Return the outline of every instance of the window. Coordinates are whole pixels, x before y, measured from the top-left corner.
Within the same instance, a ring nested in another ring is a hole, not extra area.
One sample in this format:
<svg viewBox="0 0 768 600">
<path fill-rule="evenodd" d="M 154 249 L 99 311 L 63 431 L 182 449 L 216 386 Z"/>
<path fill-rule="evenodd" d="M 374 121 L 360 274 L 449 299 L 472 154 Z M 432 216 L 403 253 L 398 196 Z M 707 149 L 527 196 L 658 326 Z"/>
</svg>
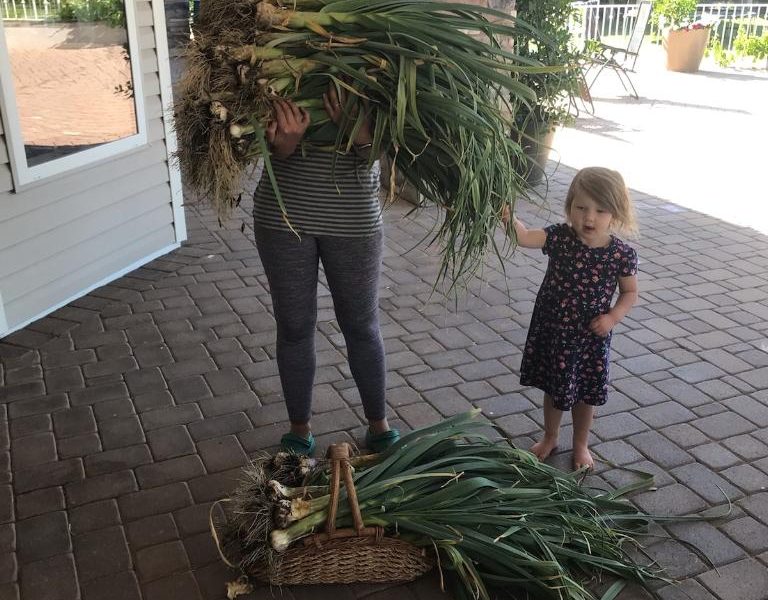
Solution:
<svg viewBox="0 0 768 600">
<path fill-rule="evenodd" d="M 145 144 L 146 134 L 134 0 L 3 0 L 0 4 L 0 81 L 4 131 L 17 188 L 50 176 L 93 163 Z"/>
</svg>

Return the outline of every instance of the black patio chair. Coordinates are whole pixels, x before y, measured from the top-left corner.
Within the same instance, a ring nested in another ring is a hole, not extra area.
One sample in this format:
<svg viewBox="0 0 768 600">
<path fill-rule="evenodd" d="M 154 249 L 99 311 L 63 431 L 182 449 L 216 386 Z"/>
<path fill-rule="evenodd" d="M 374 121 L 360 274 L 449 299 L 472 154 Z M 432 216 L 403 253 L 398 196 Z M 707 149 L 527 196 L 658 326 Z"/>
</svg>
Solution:
<svg viewBox="0 0 768 600">
<path fill-rule="evenodd" d="M 626 47 L 623 48 L 609 45 L 599 41 L 592 40 L 587 43 L 594 47 L 594 51 L 586 60 L 584 71 L 584 76 L 589 91 L 601 73 L 607 68 L 615 72 L 626 91 L 634 98 L 639 98 L 629 73 L 634 71 L 637 59 L 651 14 L 652 8 L 652 3 L 648 1 L 642 1 L 638 6 L 636 19 Z M 598 69 L 590 80 L 590 74 L 593 69 Z"/>
</svg>

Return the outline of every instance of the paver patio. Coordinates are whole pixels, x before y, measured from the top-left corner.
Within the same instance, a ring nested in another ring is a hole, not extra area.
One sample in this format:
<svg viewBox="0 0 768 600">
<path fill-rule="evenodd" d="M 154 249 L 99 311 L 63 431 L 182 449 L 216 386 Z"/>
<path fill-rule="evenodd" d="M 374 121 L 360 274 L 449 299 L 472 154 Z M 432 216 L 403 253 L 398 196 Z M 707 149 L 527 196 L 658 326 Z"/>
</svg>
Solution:
<svg viewBox="0 0 768 600">
<path fill-rule="evenodd" d="M 209 211 L 188 209 L 189 241 L 181 248 L 0 341 L 0 600 L 221 600 L 225 582 L 235 576 L 220 563 L 207 528 L 210 503 L 230 493 L 249 454 L 274 446 L 287 425 L 274 356 L 274 320 L 245 205 L 224 230 Z M 639 188 L 634 191 L 643 235 L 639 238 L 641 302 L 618 329 L 614 344 L 613 393 L 594 424 L 593 442 L 596 453 L 613 463 L 656 473 L 658 490 L 633 497 L 641 509 L 681 514 L 724 503 L 721 488 L 735 504 L 730 518 L 664 528 L 670 538 L 648 538 L 648 553 L 685 584 L 649 592 L 636 588 L 623 592 L 620 600 L 767 600 L 768 588 L 768 236 L 693 211 Z M 506 263 L 506 275 L 490 260 L 479 283 L 455 303 L 431 292 L 439 260 L 419 242 L 435 217 L 429 210 L 405 219 L 409 205 L 397 204 L 388 211 L 381 308 L 388 363 L 388 399 L 393 420 L 401 428 L 418 427 L 477 405 L 521 446 L 528 448 L 542 421 L 541 394 L 518 385 L 519 358 L 535 296 L 546 263 L 539 252 L 519 252 Z M 321 288 L 314 429 L 320 445 L 358 438 L 362 431 L 361 411 L 327 289 Z M 408 600 L 444 599 L 434 574 L 412 584 L 397 586 L 338 586 L 255 591 L 249 598 Z M 549 184 L 551 211 L 522 207 L 525 220 L 536 225 L 557 218 L 573 170 L 561 165 Z M 602 464 L 590 482 L 614 487 L 627 481 L 631 473 Z M 554 465 L 569 467 L 567 426 Z M 703 560 L 691 548 L 702 550 L 717 568 Z"/>
</svg>

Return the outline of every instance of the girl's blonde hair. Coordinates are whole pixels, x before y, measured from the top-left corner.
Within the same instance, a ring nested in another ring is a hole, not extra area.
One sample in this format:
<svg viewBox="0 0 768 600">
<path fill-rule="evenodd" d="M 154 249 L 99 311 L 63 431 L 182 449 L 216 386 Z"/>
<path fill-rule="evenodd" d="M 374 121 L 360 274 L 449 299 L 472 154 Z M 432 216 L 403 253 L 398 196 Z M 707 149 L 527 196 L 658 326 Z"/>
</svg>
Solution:
<svg viewBox="0 0 768 600">
<path fill-rule="evenodd" d="M 577 194 L 581 193 L 593 200 L 597 205 L 610 212 L 613 218 L 612 228 L 630 235 L 635 235 L 638 230 L 634 208 L 626 185 L 620 173 L 604 167 L 587 167 L 577 172 L 568 190 L 565 205 L 566 217 L 570 214 L 573 201 Z"/>
</svg>

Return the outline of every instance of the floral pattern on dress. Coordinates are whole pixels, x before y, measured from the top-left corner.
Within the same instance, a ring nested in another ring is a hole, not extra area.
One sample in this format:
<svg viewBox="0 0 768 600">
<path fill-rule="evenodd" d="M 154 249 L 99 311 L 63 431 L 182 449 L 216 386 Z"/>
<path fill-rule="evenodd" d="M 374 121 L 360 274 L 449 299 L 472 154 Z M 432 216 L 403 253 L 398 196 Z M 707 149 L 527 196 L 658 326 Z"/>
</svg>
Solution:
<svg viewBox="0 0 768 600">
<path fill-rule="evenodd" d="M 607 247 L 592 248 L 583 243 L 569 224 L 556 224 L 545 228 L 547 236 L 542 252 L 549 257 L 548 267 L 536 300 L 521 365 L 521 384 L 538 388 L 552 397 L 554 406 L 561 410 L 568 411 L 579 401 L 595 406 L 605 404 L 607 394 L 611 333 L 605 338 L 596 335 L 589 330 L 589 323 L 596 317 L 609 311 L 619 278 L 637 274 L 637 255 L 634 249 L 613 235 Z"/>
</svg>

